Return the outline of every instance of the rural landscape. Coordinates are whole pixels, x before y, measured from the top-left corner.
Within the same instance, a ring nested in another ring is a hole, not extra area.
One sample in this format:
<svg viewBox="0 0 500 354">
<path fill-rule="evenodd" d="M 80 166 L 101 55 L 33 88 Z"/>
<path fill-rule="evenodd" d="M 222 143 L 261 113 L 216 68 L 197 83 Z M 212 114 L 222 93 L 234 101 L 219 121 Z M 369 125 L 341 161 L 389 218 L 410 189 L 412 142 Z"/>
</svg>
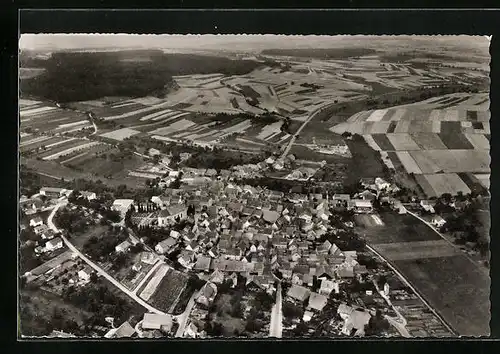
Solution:
<svg viewBox="0 0 500 354">
<path fill-rule="evenodd" d="M 19 123 L 18 338 L 41 338 L 147 339 L 174 338 L 403 338 L 486 337 L 490 335 L 490 77 L 489 38 L 480 36 L 294 36 L 58 35 L 24 35 L 19 42 Z"/>
</svg>

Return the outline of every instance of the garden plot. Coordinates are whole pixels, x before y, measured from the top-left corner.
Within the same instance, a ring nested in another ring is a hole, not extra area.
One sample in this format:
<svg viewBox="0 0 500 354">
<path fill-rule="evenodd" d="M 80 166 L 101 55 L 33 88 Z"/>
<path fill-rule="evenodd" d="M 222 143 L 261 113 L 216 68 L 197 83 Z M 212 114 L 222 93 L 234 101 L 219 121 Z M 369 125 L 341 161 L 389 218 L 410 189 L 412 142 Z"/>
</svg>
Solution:
<svg viewBox="0 0 500 354">
<path fill-rule="evenodd" d="M 174 309 L 170 308 L 177 302 L 177 300 L 187 285 L 188 277 L 187 275 L 174 269 L 170 269 L 170 271 L 161 279 L 154 292 L 149 299 L 149 303 L 156 308 L 166 312 L 170 312 Z"/>
<path fill-rule="evenodd" d="M 399 134 L 389 133 L 388 132 L 387 137 L 396 150 L 408 151 L 415 150 L 420 150 L 420 149 L 417 144 L 413 140 L 409 134 Z"/>
<path fill-rule="evenodd" d="M 170 269 L 167 265 L 163 264 L 158 267 L 150 277 L 150 279 L 145 282 L 145 286 L 142 290 L 138 289 L 137 293 L 140 295 L 138 296 L 146 301 L 148 301 L 156 290 L 158 286 Z"/>
<path fill-rule="evenodd" d="M 396 154 L 398 158 L 404 167 L 407 172 L 407 173 L 420 174 L 422 173 L 422 171 L 419 167 L 419 166 L 412 157 L 407 151 L 397 151 Z"/>
<path fill-rule="evenodd" d="M 440 174 L 431 174 L 423 175 L 432 188 L 435 194 L 429 196 L 440 196 L 445 193 L 449 193 L 452 195 L 456 195 L 459 190 L 464 194 L 467 194 L 471 192 L 470 188 L 467 185 L 456 173 L 444 173 Z"/>
<path fill-rule="evenodd" d="M 141 133 L 139 131 L 128 128 L 124 128 L 116 130 L 99 135 L 102 137 L 111 139 L 119 141 L 122 141 L 130 137 L 139 133 Z"/>
</svg>

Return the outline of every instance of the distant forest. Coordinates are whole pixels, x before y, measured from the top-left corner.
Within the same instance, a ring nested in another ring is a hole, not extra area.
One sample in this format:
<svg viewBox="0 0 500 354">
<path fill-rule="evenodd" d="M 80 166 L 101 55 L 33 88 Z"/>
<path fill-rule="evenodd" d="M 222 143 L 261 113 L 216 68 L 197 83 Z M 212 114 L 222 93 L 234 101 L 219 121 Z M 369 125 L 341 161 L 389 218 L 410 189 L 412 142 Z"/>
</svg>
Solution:
<svg viewBox="0 0 500 354">
<path fill-rule="evenodd" d="M 68 102 L 98 99 L 107 96 L 125 96 L 140 97 L 150 95 L 161 97 L 178 86 L 172 76 L 179 75 L 220 73 L 227 75 L 238 75 L 247 74 L 262 64 L 258 62 L 247 60 L 233 60 L 221 57 L 189 54 L 167 54 L 157 50 L 147 51 L 91 52 L 63 52 L 53 53 L 49 59 L 38 59 L 29 54 L 20 54 L 20 67 L 41 68 L 47 69 L 44 73 L 33 78 L 20 80 L 20 90 L 22 94 L 63 103 Z"/>
<path fill-rule="evenodd" d="M 323 59 L 338 59 L 368 55 L 371 55 L 377 53 L 377 51 L 373 49 L 365 48 L 327 48 L 307 49 L 302 48 L 298 49 L 266 49 L 261 52 L 261 54 L 266 55 L 288 56 L 301 57 L 305 57 Z"/>
</svg>

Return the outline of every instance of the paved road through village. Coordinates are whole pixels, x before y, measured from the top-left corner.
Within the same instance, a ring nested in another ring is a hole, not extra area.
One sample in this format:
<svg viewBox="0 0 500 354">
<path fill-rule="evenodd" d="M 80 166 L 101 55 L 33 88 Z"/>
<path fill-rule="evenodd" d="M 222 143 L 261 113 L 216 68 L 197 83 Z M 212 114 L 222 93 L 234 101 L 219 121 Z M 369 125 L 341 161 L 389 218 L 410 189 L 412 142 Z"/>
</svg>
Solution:
<svg viewBox="0 0 500 354">
<path fill-rule="evenodd" d="M 281 288 L 281 284 L 279 281 L 276 292 L 276 302 L 272 309 L 271 316 L 270 328 L 269 333 L 270 337 L 281 338 L 282 336 L 282 301 Z"/>
</svg>

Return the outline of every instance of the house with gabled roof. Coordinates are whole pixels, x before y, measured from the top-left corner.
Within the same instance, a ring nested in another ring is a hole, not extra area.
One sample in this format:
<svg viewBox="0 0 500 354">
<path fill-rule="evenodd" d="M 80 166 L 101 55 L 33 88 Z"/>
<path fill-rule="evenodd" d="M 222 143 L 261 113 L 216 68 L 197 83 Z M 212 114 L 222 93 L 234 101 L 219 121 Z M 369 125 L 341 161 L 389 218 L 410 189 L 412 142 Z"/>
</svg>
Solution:
<svg viewBox="0 0 500 354">
<path fill-rule="evenodd" d="M 328 299 L 326 296 L 319 294 L 315 292 L 311 292 L 308 301 L 307 307 L 310 311 L 311 310 L 319 312 L 322 311 L 325 306 L 326 306 Z"/>
<path fill-rule="evenodd" d="M 300 302 L 305 302 L 303 301 L 307 300 L 310 295 L 311 291 L 308 289 L 302 286 L 296 285 L 292 285 L 289 289 L 287 293 L 287 296 L 291 298 Z"/>
</svg>

